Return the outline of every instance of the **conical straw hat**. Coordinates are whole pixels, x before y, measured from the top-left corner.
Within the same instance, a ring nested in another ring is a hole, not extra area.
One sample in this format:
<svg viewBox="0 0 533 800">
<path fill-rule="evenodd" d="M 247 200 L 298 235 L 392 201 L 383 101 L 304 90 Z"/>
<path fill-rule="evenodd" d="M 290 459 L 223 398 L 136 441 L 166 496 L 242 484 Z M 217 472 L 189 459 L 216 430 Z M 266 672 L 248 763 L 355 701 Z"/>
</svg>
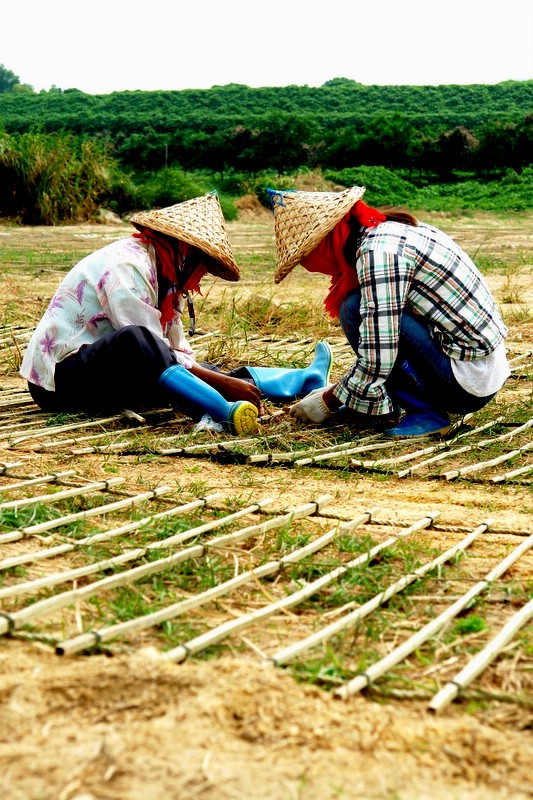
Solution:
<svg viewBox="0 0 533 800">
<path fill-rule="evenodd" d="M 275 282 L 280 283 L 302 259 L 310 253 L 364 194 L 366 188 L 355 186 L 341 192 L 276 191 L 269 189 L 274 219 L 277 254 L 277 265 L 275 273 Z"/>
<path fill-rule="evenodd" d="M 217 264 L 209 263 L 208 271 L 212 274 L 230 281 L 238 281 L 240 276 L 239 272 L 226 231 L 225 221 L 218 197 L 215 192 L 165 208 L 135 214 L 130 220 L 134 226 L 145 226 L 195 246 L 216 260 Z"/>
</svg>

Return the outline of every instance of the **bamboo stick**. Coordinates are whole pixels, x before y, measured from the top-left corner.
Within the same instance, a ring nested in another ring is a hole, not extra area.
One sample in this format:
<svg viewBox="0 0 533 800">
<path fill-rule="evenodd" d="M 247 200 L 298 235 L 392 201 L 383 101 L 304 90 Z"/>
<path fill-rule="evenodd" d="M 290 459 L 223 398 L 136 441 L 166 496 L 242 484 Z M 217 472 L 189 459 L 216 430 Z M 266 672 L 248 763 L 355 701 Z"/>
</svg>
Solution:
<svg viewBox="0 0 533 800">
<path fill-rule="evenodd" d="M 122 415 L 118 414 L 113 416 L 64 425 L 51 427 L 50 426 L 14 440 L 11 443 L 11 448 L 25 441 L 78 429 L 92 427 L 97 425 L 101 426 L 107 423 L 119 421 L 123 419 Z"/>
<path fill-rule="evenodd" d="M 366 553 L 339 567 L 311 582 L 302 589 L 283 598 L 233 620 L 228 621 L 203 634 L 192 639 L 162 654 L 164 659 L 179 662 L 183 661 L 191 655 L 222 640 L 227 636 L 251 625 L 261 619 L 267 618 L 277 612 L 294 606 L 316 593 L 351 569 L 369 561 L 374 555 L 397 541 L 398 536 L 372 548 Z M 402 534 L 407 535 L 415 530 L 419 530 L 432 524 L 439 512 L 432 512 Z M 339 528 L 343 532 L 347 532 L 360 525 L 368 522 L 371 517 L 371 512 L 367 512 L 351 522 L 346 523 Z"/>
<path fill-rule="evenodd" d="M 350 455 L 360 452 L 368 452 L 385 448 L 389 448 L 397 443 L 392 440 L 382 440 L 374 444 L 364 444 L 355 446 L 351 443 L 344 446 L 340 446 L 337 450 L 314 456 L 305 457 L 301 459 L 295 460 L 294 465 L 298 467 L 304 466 Z"/>
<path fill-rule="evenodd" d="M 109 489 L 112 480 L 114 481 L 116 485 L 124 482 L 125 478 L 118 478 L 105 481 L 96 482 L 52 493 L 36 496 L 0 503 L 0 510 L 16 509 L 35 504 L 45 505 L 71 497 L 88 494 L 95 492 Z M 0 542 L 2 541 L 0 535 Z"/>
<path fill-rule="evenodd" d="M 492 519 L 479 526 L 460 542 L 449 549 L 431 561 L 412 572 L 405 575 L 356 609 L 332 623 L 291 646 L 285 647 L 266 660 L 265 664 L 279 666 L 293 660 L 296 656 L 329 639 L 335 634 L 356 623 L 384 604 L 393 596 L 437 567 L 449 561 L 465 549 L 490 527 Z"/>
<path fill-rule="evenodd" d="M 513 367 L 525 360 L 533 355 L 533 351 L 527 351 L 527 352 L 520 354 L 509 360 L 509 366 Z"/>
<path fill-rule="evenodd" d="M 107 569 L 115 564 L 122 564 L 138 558 L 139 554 L 144 555 L 150 551 L 149 544 L 145 548 L 125 551 L 118 556 L 78 568 L 65 571 L 11 586 L 0 588 L 0 599 L 34 591 L 74 580 Z M 305 504 L 292 511 L 267 522 L 251 526 L 232 534 L 220 536 L 206 543 L 205 548 L 212 549 L 227 546 L 243 539 L 262 534 L 273 528 L 283 526 L 291 521 L 313 513 L 318 513 L 326 503 L 333 498 L 329 495 L 324 495 L 312 503 Z M 200 506 L 205 506 L 222 495 L 216 494 L 192 502 L 179 507 L 171 509 L 140 521 L 139 526 L 144 526 L 155 518 L 161 519 L 163 515 L 167 517 L 174 516 L 177 512 L 184 513 Z M 91 536 L 76 543 L 92 543 Z"/>
<path fill-rule="evenodd" d="M 481 674 L 484 670 L 501 652 L 506 645 L 512 640 L 514 636 L 533 616 L 533 597 L 528 603 L 512 616 L 493 639 L 479 652 L 475 655 L 467 665 L 432 698 L 428 707 L 431 711 L 439 712 L 455 699 L 459 693 Z"/>
<path fill-rule="evenodd" d="M 123 551 L 120 555 L 81 567 L 45 576 L 40 578 L 9 586 L 0 588 L 0 599 L 11 597 L 68 582 L 102 571 L 106 570 L 115 565 L 119 565 L 135 559 L 148 552 L 147 547 Z M 215 494 L 160 513 L 168 517 L 177 513 L 185 513 L 202 506 L 206 506 L 212 499 L 219 498 L 221 494 Z M 70 551 L 83 544 L 92 544 L 92 537 L 87 537 L 83 540 L 79 540 L 75 543 L 61 545 L 61 554 Z M 155 516 L 160 518 L 160 514 L 146 518 L 128 526 L 128 529 L 137 531 L 153 520 Z M 49 548 L 54 551 L 58 548 Z M 115 536 L 115 531 L 110 532 Z"/>
<path fill-rule="evenodd" d="M 527 422 L 511 431 L 489 439 L 484 439 L 476 444 L 463 446 L 454 450 L 451 449 L 443 453 L 441 452 L 434 457 L 423 461 L 397 473 L 397 477 L 402 478 L 412 474 L 423 467 L 428 465 L 462 453 L 493 444 L 498 441 L 504 441 L 530 428 L 533 424 L 533 419 L 527 420 Z M 495 420 L 469 432 L 469 435 L 479 432 L 496 423 Z M 467 434 L 461 434 L 449 441 L 449 446 L 459 439 L 464 437 Z M 504 417 L 499 417 L 497 421 L 501 421 Z"/>
<path fill-rule="evenodd" d="M 444 442 L 440 442 L 417 451 L 390 458 L 370 461 L 362 461 L 350 459 L 350 466 L 372 469 L 397 464 L 416 458 L 421 455 L 427 454 L 449 448 L 455 441 L 466 436 L 470 436 L 487 428 L 496 424 L 497 421 L 503 420 L 503 416 L 487 423 L 474 430 L 466 432 Z M 368 452 L 393 446 L 399 443 L 394 440 L 387 440 L 375 445 L 356 447 L 348 449 L 338 455 L 352 455 L 359 452 Z M 315 463 L 338 457 L 336 453 L 330 456 L 326 455 L 322 456 L 306 458 L 296 461 L 294 466 L 305 466 L 312 463 Z M 402 443 L 413 443 L 419 441 L 415 438 L 402 441 Z"/>
<path fill-rule="evenodd" d="M 456 455 L 458 455 L 471 450 L 473 446 L 469 445 L 442 452 L 441 452 L 431 458 L 422 461 L 403 470 L 401 470 L 397 473 L 397 477 L 401 478 L 409 476 L 420 469 L 426 466 Z"/>
<path fill-rule="evenodd" d="M 440 477 L 448 480 L 452 480 L 459 477 L 486 469 L 512 459 L 523 453 L 533 449 L 533 441 L 523 446 L 512 451 L 490 460 L 466 466 L 457 470 L 453 470 L 443 473 Z"/>
<path fill-rule="evenodd" d="M 92 441 L 96 439 L 101 439 L 105 437 L 113 437 L 125 434 L 124 433 L 124 428 L 112 431 L 104 431 L 97 433 L 84 436 L 63 439 L 56 441 L 44 442 L 33 449 L 37 452 L 46 452 L 52 449 L 73 445 L 80 444 L 87 441 Z M 149 426 L 140 427 L 136 428 L 136 433 L 145 430 L 149 430 Z"/>
<path fill-rule="evenodd" d="M 0 486 L 0 493 L 44 483 L 53 483 L 65 477 L 76 474 L 76 470 L 67 470 L 62 472 L 53 473 L 21 481 L 17 483 Z"/>
<path fill-rule="evenodd" d="M 147 628 L 175 618 L 189 610 L 196 608 L 253 580 L 272 575 L 282 570 L 286 563 L 294 563 L 321 549 L 331 542 L 334 534 L 330 532 L 283 558 L 252 569 L 199 594 L 152 613 L 128 621 L 85 633 L 59 643 L 56 648 L 57 655 L 70 655 L 122 635 Z M 203 557 L 210 550 L 221 547 L 222 540 L 229 537 L 218 537 L 216 539 L 201 545 L 193 546 L 170 557 L 153 563 L 158 564 L 163 568 L 194 557 Z M 269 530 L 287 525 L 287 519 L 300 518 L 317 513 L 320 503 L 316 501 L 299 507 L 293 511 L 269 521 Z M 264 524 L 245 529 L 247 539 L 257 534 L 257 529 L 264 529 Z"/>
<path fill-rule="evenodd" d="M 301 449 L 293 451 L 264 454 L 253 454 L 247 457 L 247 463 L 260 463 L 264 462 L 273 463 L 285 461 L 291 461 L 302 456 L 302 457 L 309 456 L 309 449 Z M 313 456 L 325 453 L 334 453 L 346 450 L 353 447 L 353 443 L 345 443 L 337 445 L 332 445 L 328 447 L 320 448 L 315 448 L 311 451 Z M 359 445 L 379 438 L 379 434 L 374 434 L 359 440 Z"/>
<path fill-rule="evenodd" d="M 0 475 L 7 475 L 10 470 L 16 467 L 24 466 L 24 461 L 17 461 L 19 462 L 5 463 L 0 463 Z"/>
<path fill-rule="evenodd" d="M 364 673 L 359 674 L 345 684 L 335 692 L 335 696 L 340 698 L 345 699 L 360 691 L 404 659 L 440 630 L 470 604 L 472 600 L 488 588 L 490 584 L 499 578 L 526 552 L 533 547 L 533 533 L 518 546 L 492 570 L 487 575 L 484 579 L 476 583 L 471 589 L 439 615 L 424 626 L 386 656 L 367 668 Z"/>
<path fill-rule="evenodd" d="M 91 535 L 87 537 L 56 546 L 9 558 L 0 561 L 0 571 L 24 564 L 32 563 L 66 553 L 85 545 L 91 545 L 97 542 L 106 541 L 128 533 L 135 532 L 151 522 L 173 516 L 180 513 L 185 513 L 203 505 L 207 505 L 215 499 L 221 497 L 221 493 L 216 493 L 180 506 L 172 508 L 130 523 L 114 529 Z"/>
<path fill-rule="evenodd" d="M 0 543 L 19 541 L 27 536 L 31 536 L 83 519 L 98 515 L 107 514 L 113 511 L 136 505 L 147 499 L 151 499 L 172 491 L 172 487 L 164 486 L 153 490 L 112 503 L 103 505 L 83 511 L 75 513 L 23 528 L 4 534 L 0 535 Z M 110 479 L 109 484 L 114 481 L 120 479 Z M 2 567 L 2 562 L 0 562 L 0 570 Z"/>
<path fill-rule="evenodd" d="M 533 471 L 533 463 L 528 465 L 524 466 L 500 475 L 490 478 L 490 481 L 494 483 L 498 483 Z"/>
</svg>

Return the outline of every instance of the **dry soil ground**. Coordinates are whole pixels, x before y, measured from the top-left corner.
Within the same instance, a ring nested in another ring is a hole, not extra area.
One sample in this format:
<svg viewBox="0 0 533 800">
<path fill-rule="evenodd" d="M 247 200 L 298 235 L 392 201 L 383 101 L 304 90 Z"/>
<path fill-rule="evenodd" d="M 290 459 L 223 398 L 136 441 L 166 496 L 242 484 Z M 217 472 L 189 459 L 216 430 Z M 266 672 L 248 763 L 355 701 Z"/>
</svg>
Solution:
<svg viewBox="0 0 533 800">
<path fill-rule="evenodd" d="M 471 708 L 465 703 L 454 703 L 438 716 L 429 714 L 426 700 L 415 697 L 359 695 L 342 702 L 322 688 L 295 682 L 288 671 L 264 668 L 253 642 L 248 650 L 224 648 L 216 659 L 193 658 L 182 664 L 165 662 L 142 638 L 110 655 L 59 658 L 46 643 L 16 635 L 0 640 L 0 771 L 3 796 L 12 800 L 147 800 L 165 798 L 216 800 L 472 800 L 524 800 L 533 796 L 532 641 L 521 644 L 520 656 L 493 666 L 482 687 L 496 690 L 491 701 Z M 342 478 L 334 471 L 291 472 L 283 468 L 261 471 L 207 460 L 200 463 L 203 487 L 235 497 L 244 491 L 271 495 L 279 508 L 287 508 L 327 492 L 334 496 L 333 509 L 340 515 L 351 515 L 372 506 L 382 508 L 384 516 L 411 523 L 429 510 L 439 510 L 446 525 L 474 528 L 490 514 L 497 530 L 519 532 L 518 541 L 533 530 L 531 485 L 525 480 L 494 485 L 482 481 L 457 484 L 413 476 L 407 480 L 375 478 L 372 473 L 356 472 Z M 486 217 L 438 220 L 470 252 L 504 259 L 507 270 L 488 277 L 510 325 L 509 349 L 519 355 L 533 347 L 532 216 L 503 220 Z M 87 251 L 123 230 L 91 226 L 63 229 L 24 229 L 0 226 L 3 261 L 0 289 L 5 324 L 15 318 L 30 326 L 58 280 L 54 252 L 75 252 L 87 236 Z M 229 225 L 237 254 L 254 251 L 259 265 L 249 282 L 244 275 L 242 290 L 271 292 L 272 238 L 269 219 L 254 218 Z M 147 462 L 118 454 L 113 462 L 130 485 L 171 480 L 186 486 L 199 477 L 188 460 L 161 458 Z M 67 459 L 64 452 L 34 453 L 31 470 L 38 474 L 73 466 L 89 478 L 109 477 L 109 457 L 97 453 Z M 281 300 L 308 295 L 310 284 L 295 272 L 289 285 L 282 284 L 273 295 Z M 515 386 L 497 398 L 497 411 L 505 414 L 517 397 Z M 2 389 L 22 385 L 9 363 L 3 363 Z M 530 582 L 532 558 L 516 574 L 517 579 Z M 525 380 L 520 402 L 531 397 L 531 381 Z M 0 452 L 1 462 L 14 461 L 13 449 Z M 36 276 L 36 262 L 45 269 Z"/>
</svg>

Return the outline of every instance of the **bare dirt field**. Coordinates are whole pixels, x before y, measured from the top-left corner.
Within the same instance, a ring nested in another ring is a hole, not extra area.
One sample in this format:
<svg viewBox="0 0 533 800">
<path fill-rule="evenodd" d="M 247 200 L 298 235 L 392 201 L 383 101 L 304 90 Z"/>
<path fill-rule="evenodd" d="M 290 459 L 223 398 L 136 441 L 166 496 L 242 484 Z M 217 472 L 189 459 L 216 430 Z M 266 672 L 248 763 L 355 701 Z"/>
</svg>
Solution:
<svg viewBox="0 0 533 800">
<path fill-rule="evenodd" d="M 486 411 L 459 428 L 470 451 L 457 452 L 447 468 L 472 470 L 457 479 L 442 480 L 447 461 L 422 464 L 441 451 L 416 455 L 423 445 L 395 449 L 391 456 L 406 460 L 384 465 L 374 463 L 383 451 L 368 449 L 343 466 L 275 461 L 281 451 L 318 449 L 281 408 L 266 414 L 261 442 L 232 454 L 165 453 L 164 437 L 192 426 L 154 427 L 149 450 L 130 440 L 136 429 L 103 422 L 97 427 L 104 440 L 71 438 L 95 431 L 48 428 L 17 375 L 17 357 L 65 269 L 80 256 L 129 231 L 128 226 L 85 226 L 31 229 L 0 225 L 0 308 L 3 314 L 3 362 L 0 371 L 0 491 L 4 502 L 91 482 L 125 479 L 105 503 L 168 484 L 168 506 L 219 492 L 217 513 L 199 518 L 200 523 L 269 498 L 272 518 L 329 494 L 327 503 L 288 529 L 297 546 L 371 510 L 372 543 L 381 544 L 425 520 L 413 534 L 418 550 L 401 554 L 398 571 L 376 581 L 375 592 L 457 542 L 489 520 L 468 557 L 436 572 L 403 606 L 385 607 L 339 635 L 327 637 L 297 661 L 295 669 L 272 666 L 272 655 L 362 605 L 358 594 L 315 593 L 301 609 L 280 607 L 262 621 L 234 631 L 217 646 L 185 650 L 182 658 L 164 658 L 164 653 L 184 640 L 184 629 L 141 629 L 99 648 L 58 656 L 54 646 L 119 618 L 115 594 L 100 596 L 97 605 L 80 598 L 27 626 L 13 622 L 25 604 L 18 593 L 21 583 L 84 567 L 95 553 L 69 550 L 53 559 L 7 568 L 8 561 L 73 541 L 46 529 L 8 538 L 14 524 L 5 518 L 0 531 L 0 608 L 0 772 L 4 797 L 14 800 L 147 800 L 158 798 L 231 800 L 522 800 L 533 797 L 533 629 L 530 618 L 457 700 L 436 713 L 427 706 L 437 690 L 448 683 L 532 596 L 533 546 L 489 586 L 487 601 L 476 609 L 485 624 L 477 628 L 471 612 L 459 642 L 446 625 L 433 636 L 429 648 L 418 647 L 384 679 L 342 699 L 338 691 L 346 682 L 395 648 L 486 576 L 503 558 L 533 537 L 533 515 L 528 428 L 517 430 L 533 416 L 533 215 L 518 215 L 506 220 L 486 215 L 458 218 L 433 215 L 433 220 L 482 262 L 494 264 L 486 276 L 509 327 L 508 347 L 514 376 Z M 243 280 L 229 289 L 217 282 L 207 292 L 210 303 L 228 307 L 238 297 L 266 298 L 276 308 L 324 294 L 323 280 L 297 270 L 277 288 L 272 283 L 274 248 L 270 217 L 251 213 L 228 227 Z M 206 627 L 227 626 L 289 594 L 355 554 L 335 547 L 304 578 L 286 574 L 267 583 L 258 580 L 190 614 L 191 640 Z M 234 544 L 225 551 L 227 580 L 289 552 L 276 531 L 258 534 L 246 550 Z M 313 349 L 296 326 L 292 336 L 275 337 L 261 352 L 305 359 Z M 168 584 L 138 584 L 139 603 L 174 602 Z M 21 491 L 13 484 L 70 470 L 75 477 Z M 334 329 L 335 379 L 351 359 Z M 257 358 L 260 346 L 251 338 L 234 351 L 237 362 Z M 189 599 L 218 582 L 218 578 L 201 586 L 184 583 L 176 597 Z M 243 515 L 239 528 L 271 518 L 253 508 Z M 61 589 L 78 591 L 88 580 L 72 576 Z M 479 469 L 486 447 L 501 463 Z M 199 349 L 212 355 L 211 340 L 199 338 Z M 111 527 L 111 512 L 93 530 Z M 26 607 L 50 596 L 32 593 Z M 504 476 L 515 467 L 525 467 L 522 475 Z M 354 443 L 361 443 L 366 432 L 354 431 Z M 109 443 L 127 441 L 129 445 L 110 450 Z M 129 521 L 133 506 L 121 516 L 121 525 Z M 498 433 L 499 443 L 481 443 Z M 26 528 L 39 521 L 28 516 Z"/>
</svg>

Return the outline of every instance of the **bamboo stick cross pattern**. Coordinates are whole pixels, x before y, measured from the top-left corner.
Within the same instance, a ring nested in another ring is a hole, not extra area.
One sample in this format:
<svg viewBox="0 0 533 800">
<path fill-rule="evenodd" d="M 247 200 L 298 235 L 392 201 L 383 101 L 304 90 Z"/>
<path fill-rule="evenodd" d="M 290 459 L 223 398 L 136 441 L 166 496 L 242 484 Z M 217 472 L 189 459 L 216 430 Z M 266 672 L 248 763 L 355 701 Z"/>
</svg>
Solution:
<svg viewBox="0 0 533 800">
<path fill-rule="evenodd" d="M 467 592 L 457 600 L 443 612 L 425 625 L 386 656 L 370 666 L 362 673 L 357 675 L 335 691 L 334 696 L 345 699 L 362 690 L 403 660 L 443 628 L 471 603 L 473 599 L 488 589 L 493 582 L 499 578 L 523 555 L 533 547 L 533 533 L 513 550 L 488 573 L 485 578 L 478 582 Z"/>
<path fill-rule="evenodd" d="M 395 543 L 400 537 L 396 536 L 372 548 L 367 552 L 311 582 L 301 589 L 281 599 L 240 617 L 221 624 L 213 629 L 186 642 L 162 654 L 163 659 L 173 661 L 180 662 L 197 652 L 220 641 L 230 635 L 274 614 L 278 611 L 293 607 L 326 587 L 350 570 L 367 562 L 379 552 Z M 346 533 L 370 521 L 373 512 L 365 512 L 354 519 L 339 526 L 339 532 Z M 416 523 L 403 532 L 404 536 L 428 526 L 439 516 L 439 512 L 431 512 Z"/>
<path fill-rule="evenodd" d="M 305 546 L 287 556 L 243 573 L 189 599 L 183 600 L 155 612 L 122 623 L 118 623 L 103 629 L 91 631 L 60 643 L 56 647 L 56 653 L 60 655 L 69 655 L 101 644 L 122 635 L 158 625 L 227 593 L 255 579 L 276 574 L 288 563 L 293 563 L 316 551 L 330 542 L 332 537 L 327 534 L 317 541 Z M 281 528 L 294 521 L 319 512 L 324 505 L 331 500 L 331 496 L 325 495 L 315 501 L 302 505 L 291 511 L 259 524 L 247 527 L 233 534 L 218 537 L 203 544 L 197 545 L 178 552 L 173 556 L 148 565 L 160 569 L 193 558 L 204 557 L 209 551 L 222 548 L 238 541 L 258 536 L 272 530 Z M 137 571 L 131 570 L 132 575 L 127 577 L 129 582 L 139 576 L 132 574 Z"/>
<path fill-rule="evenodd" d="M 490 520 L 479 526 L 460 542 L 449 549 L 431 561 L 410 573 L 406 574 L 358 608 L 308 637 L 293 645 L 280 650 L 266 660 L 266 664 L 280 666 L 287 663 L 314 646 L 329 639 L 334 635 L 348 627 L 352 627 L 359 621 L 384 604 L 392 597 L 432 570 L 453 559 L 458 553 L 462 552 L 482 534 L 489 528 Z"/>
<path fill-rule="evenodd" d="M 132 582 L 140 578 L 163 570 L 190 557 L 190 553 L 178 553 L 168 558 L 146 563 L 125 573 L 115 574 L 82 588 L 70 590 L 34 603 L 12 614 L 0 613 L 0 635 L 20 628 L 30 621 L 72 604 L 73 602 L 93 596 L 103 591 Z M 194 527 L 181 534 L 174 535 L 163 540 L 154 542 L 145 547 L 132 550 L 111 564 L 109 559 L 98 566 L 103 568 L 123 563 L 129 554 L 131 560 L 137 559 L 150 551 L 168 548 L 246 515 L 260 510 L 273 501 L 269 497 L 250 506 L 203 525 Z M 168 516 L 170 512 L 161 512 Z"/>
</svg>

